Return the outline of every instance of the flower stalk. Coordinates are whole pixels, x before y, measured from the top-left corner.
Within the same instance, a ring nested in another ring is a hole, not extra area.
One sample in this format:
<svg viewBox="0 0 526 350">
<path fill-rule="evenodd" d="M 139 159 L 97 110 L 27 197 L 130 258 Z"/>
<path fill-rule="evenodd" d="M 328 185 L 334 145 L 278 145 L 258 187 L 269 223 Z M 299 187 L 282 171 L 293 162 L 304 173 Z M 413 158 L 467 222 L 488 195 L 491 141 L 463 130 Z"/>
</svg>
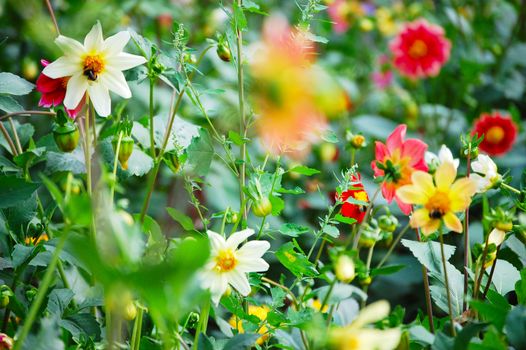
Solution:
<svg viewBox="0 0 526 350">
<path fill-rule="evenodd" d="M 442 224 L 439 229 L 439 237 L 441 254 L 445 285 L 447 296 L 448 310 L 451 322 L 451 334 L 456 337 L 456 332 L 454 322 L 454 318 L 452 310 L 451 298 L 449 284 L 447 269 L 445 254 L 444 249 L 443 233 L 443 229 Z"/>
</svg>

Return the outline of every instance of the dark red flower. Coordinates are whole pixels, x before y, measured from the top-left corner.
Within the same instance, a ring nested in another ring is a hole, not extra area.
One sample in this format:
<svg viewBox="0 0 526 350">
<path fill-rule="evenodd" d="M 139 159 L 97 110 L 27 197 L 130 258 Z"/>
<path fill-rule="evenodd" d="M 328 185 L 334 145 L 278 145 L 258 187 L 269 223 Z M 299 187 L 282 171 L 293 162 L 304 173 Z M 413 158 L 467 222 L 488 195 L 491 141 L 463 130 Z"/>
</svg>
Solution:
<svg viewBox="0 0 526 350">
<path fill-rule="evenodd" d="M 351 188 L 345 191 L 341 194 L 340 200 L 344 202 L 341 209 L 341 214 L 342 216 L 355 219 L 360 224 L 363 220 L 366 212 L 366 207 L 367 206 L 348 202 L 347 200 L 351 198 L 363 202 L 368 203 L 369 199 L 368 195 L 362 183 L 360 174 L 356 174 L 351 176 Z"/>
<path fill-rule="evenodd" d="M 69 77 L 53 79 L 41 73 L 36 82 L 36 90 L 40 92 L 42 96 L 39 102 L 39 106 L 48 108 L 53 106 L 57 106 L 63 103 L 66 92 L 67 85 Z M 71 110 L 69 109 L 65 109 L 68 115 L 73 118 L 80 112 L 85 103 L 85 97 L 83 97 L 76 108 Z M 50 63 L 45 60 L 41 60 L 41 64 L 45 67 Z"/>
<path fill-rule="evenodd" d="M 483 113 L 479 118 L 474 121 L 474 126 L 471 134 L 480 136 L 484 135 L 484 139 L 479 146 L 480 150 L 492 156 L 499 156 L 505 154 L 512 148 L 517 136 L 517 126 L 509 116 L 503 115 L 496 111 L 490 114 L 488 113 Z"/>
</svg>

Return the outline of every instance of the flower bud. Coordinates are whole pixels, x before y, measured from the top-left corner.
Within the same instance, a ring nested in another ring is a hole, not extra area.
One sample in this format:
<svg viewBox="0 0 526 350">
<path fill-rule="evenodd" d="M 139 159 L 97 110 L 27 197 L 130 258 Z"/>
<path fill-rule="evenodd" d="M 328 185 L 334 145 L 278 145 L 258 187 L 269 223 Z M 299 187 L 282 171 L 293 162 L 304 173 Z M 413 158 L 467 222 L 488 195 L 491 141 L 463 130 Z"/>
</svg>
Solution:
<svg viewBox="0 0 526 350">
<path fill-rule="evenodd" d="M 123 318 L 128 321 L 130 321 L 134 320 L 137 314 L 137 308 L 133 300 L 130 300 L 125 307 L 125 308 L 123 312 Z"/>
<path fill-rule="evenodd" d="M 127 136 L 122 138 L 120 145 L 118 157 L 120 163 L 123 169 L 126 170 L 128 169 L 128 161 L 131 156 L 133 152 L 134 140 L 129 136 Z M 112 144 L 115 152 L 117 147 L 118 139 L 113 139 Z"/>
<path fill-rule="evenodd" d="M 197 59 L 195 55 L 190 53 L 186 52 L 183 57 L 185 63 L 188 63 L 193 65 L 197 64 Z"/>
<path fill-rule="evenodd" d="M 69 122 L 63 125 L 55 124 L 53 128 L 53 134 L 55 142 L 58 148 L 63 152 L 71 152 L 77 147 L 79 140 L 80 134 L 78 128 L 73 122 Z"/>
<path fill-rule="evenodd" d="M 504 231 L 510 231 L 508 230 L 502 230 L 498 228 L 494 228 L 490 233 L 488 239 L 488 244 L 494 244 L 498 247 L 504 241 L 506 237 L 506 232 Z"/>
<path fill-rule="evenodd" d="M 231 60 L 231 52 L 227 42 L 226 41 L 222 41 L 224 42 L 219 43 L 216 51 L 219 58 L 225 62 L 230 62 Z"/>
<path fill-rule="evenodd" d="M 233 224 L 239 221 L 239 216 L 238 212 L 232 211 L 229 210 L 226 214 L 226 222 L 229 224 Z"/>
<path fill-rule="evenodd" d="M 326 142 L 321 145 L 319 151 L 321 160 L 325 163 L 333 162 L 337 160 L 339 155 L 339 151 L 336 145 L 332 143 Z"/>
<path fill-rule="evenodd" d="M 8 306 L 10 301 L 10 297 L 13 296 L 13 293 L 10 288 L 6 285 L 2 285 L 1 287 L 0 285 L 0 309 Z"/>
<path fill-rule="evenodd" d="M 199 323 L 200 317 L 199 313 L 195 312 L 190 312 L 187 319 L 187 326 L 189 329 L 193 329 L 197 327 L 198 323 Z"/>
<path fill-rule="evenodd" d="M 345 255 L 340 255 L 335 265 L 335 272 L 336 276 L 341 282 L 348 283 L 352 282 L 355 277 L 355 265 L 353 261 L 349 256 Z"/>
<path fill-rule="evenodd" d="M 467 158 L 469 153 L 470 157 L 470 159 L 475 159 L 477 158 L 479 154 L 479 150 L 478 147 L 476 147 L 472 146 L 470 150 L 469 145 L 470 144 L 464 145 L 463 146 L 461 152 L 461 156 L 465 158 Z"/>
<path fill-rule="evenodd" d="M 383 231 L 390 232 L 394 232 L 396 229 L 398 225 L 398 221 L 396 217 L 392 215 L 383 215 L 378 218 L 378 224 L 379 228 Z"/>
<path fill-rule="evenodd" d="M 369 286 L 371 284 L 372 280 L 373 279 L 369 276 L 364 276 L 366 277 L 360 277 L 359 280 L 359 284 L 362 286 Z"/>
<path fill-rule="evenodd" d="M 32 59 L 28 57 L 27 57 L 23 59 L 22 64 L 22 73 L 23 77 L 27 80 L 34 80 L 37 76 L 39 71 L 37 63 Z"/>
<path fill-rule="evenodd" d="M 366 145 L 366 140 L 364 136 L 360 134 L 353 134 L 352 132 L 348 131 L 347 135 L 347 139 L 352 147 L 355 149 L 360 149 L 365 147 Z"/>
<path fill-rule="evenodd" d="M 170 151 L 165 153 L 164 159 L 169 168 L 176 174 L 178 173 L 181 168 L 182 164 L 181 158 L 178 153 L 177 150 L 172 150 Z"/>
<path fill-rule="evenodd" d="M 37 293 L 37 289 L 35 288 L 31 288 L 26 291 L 25 294 L 26 297 L 29 302 L 32 302 Z"/>
<path fill-rule="evenodd" d="M 253 205 L 252 210 L 255 216 L 260 217 L 264 217 L 269 215 L 272 211 L 272 204 L 269 199 L 268 197 L 262 197 L 255 201 Z"/>
<path fill-rule="evenodd" d="M 502 231 L 507 232 L 511 231 L 513 227 L 513 223 L 511 222 L 504 222 L 498 221 L 500 222 L 496 222 L 494 225 L 495 228 Z"/>
</svg>

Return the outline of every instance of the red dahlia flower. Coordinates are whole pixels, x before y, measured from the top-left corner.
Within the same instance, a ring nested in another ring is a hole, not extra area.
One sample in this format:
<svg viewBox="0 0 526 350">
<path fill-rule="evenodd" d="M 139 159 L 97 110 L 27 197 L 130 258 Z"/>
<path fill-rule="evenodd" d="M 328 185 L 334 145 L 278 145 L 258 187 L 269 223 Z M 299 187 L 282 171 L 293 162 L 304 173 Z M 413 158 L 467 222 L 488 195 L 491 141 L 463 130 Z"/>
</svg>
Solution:
<svg viewBox="0 0 526 350">
<path fill-rule="evenodd" d="M 39 106 L 48 108 L 62 104 L 65 97 L 67 84 L 70 77 L 68 77 L 53 79 L 41 73 L 36 82 L 36 90 L 43 94 L 39 102 Z M 85 97 L 83 97 L 75 109 L 66 109 L 67 114 L 72 118 L 75 118 L 85 104 Z M 41 64 L 45 67 L 50 63 L 45 60 L 41 60 Z"/>
<path fill-rule="evenodd" d="M 363 221 L 366 211 L 366 206 L 349 202 L 347 200 L 350 198 L 363 202 L 368 203 L 369 199 L 368 195 L 362 183 L 360 174 L 356 174 L 351 176 L 351 189 L 342 192 L 340 199 L 343 203 L 341 210 L 341 215 L 350 218 L 357 220 L 357 223 L 361 223 Z"/>
<path fill-rule="evenodd" d="M 474 126 L 471 134 L 480 136 L 484 135 L 484 139 L 479 146 L 480 150 L 492 156 L 499 156 L 505 154 L 512 148 L 517 136 L 517 126 L 509 116 L 504 116 L 496 111 L 490 114 L 484 112 L 479 118 L 474 121 Z"/>
<path fill-rule="evenodd" d="M 394 57 L 394 66 L 399 70 L 401 74 L 410 78 L 415 79 L 438 75 L 442 66 L 448 61 L 450 55 L 451 45 L 450 41 L 444 36 L 444 30 L 439 26 L 433 25 L 424 20 L 417 20 L 406 24 L 395 38 L 390 42 L 390 49 Z"/>
<path fill-rule="evenodd" d="M 427 171 L 428 167 L 425 161 L 424 156 L 428 147 L 423 141 L 416 139 L 410 139 L 404 140 L 406 132 L 407 126 L 403 124 L 397 127 L 386 140 L 386 145 L 376 140 L 375 147 L 376 145 L 375 156 L 376 160 L 372 161 L 371 166 L 374 172 L 374 177 L 383 176 L 384 180 L 382 183 L 382 194 L 389 204 L 394 198 L 404 214 L 409 214 L 411 211 L 411 205 L 405 203 L 400 200 L 396 194 L 396 190 L 400 187 L 412 183 L 411 176 L 414 171 L 418 170 Z"/>
</svg>

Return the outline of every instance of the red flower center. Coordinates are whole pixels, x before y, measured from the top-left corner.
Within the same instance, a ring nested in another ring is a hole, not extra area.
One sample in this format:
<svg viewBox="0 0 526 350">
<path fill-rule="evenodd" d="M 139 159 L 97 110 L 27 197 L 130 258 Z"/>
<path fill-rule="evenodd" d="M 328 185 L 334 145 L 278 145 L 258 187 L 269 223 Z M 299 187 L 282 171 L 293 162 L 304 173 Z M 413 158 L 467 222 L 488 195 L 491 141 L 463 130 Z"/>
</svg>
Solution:
<svg viewBox="0 0 526 350">
<path fill-rule="evenodd" d="M 427 55 L 428 49 L 427 44 L 423 41 L 419 39 L 418 39 L 413 42 L 413 43 L 409 49 L 409 55 L 414 59 L 418 59 L 423 57 Z"/>
<path fill-rule="evenodd" d="M 493 144 L 497 144 L 501 142 L 505 135 L 505 133 L 504 129 L 500 126 L 491 126 L 485 134 L 485 140 Z"/>
</svg>

